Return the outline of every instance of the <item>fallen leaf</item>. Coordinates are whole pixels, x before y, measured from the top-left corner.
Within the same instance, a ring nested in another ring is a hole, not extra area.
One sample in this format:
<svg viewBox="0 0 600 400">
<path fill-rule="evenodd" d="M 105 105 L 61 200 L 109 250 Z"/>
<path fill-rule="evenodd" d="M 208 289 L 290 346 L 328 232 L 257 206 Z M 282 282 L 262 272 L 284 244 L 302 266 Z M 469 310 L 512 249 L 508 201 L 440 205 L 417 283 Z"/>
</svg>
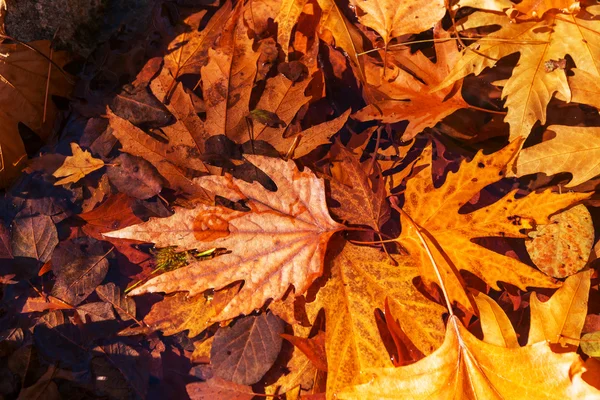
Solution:
<svg viewBox="0 0 600 400">
<path fill-rule="evenodd" d="M 104 160 L 93 158 L 90 152 L 82 150 L 77 143 L 71 143 L 72 156 L 67 156 L 63 163 L 58 169 L 54 171 L 52 175 L 57 178 L 63 178 L 54 183 L 54 185 L 63 185 L 69 183 L 75 183 L 92 172 L 104 167 Z"/>
<path fill-rule="evenodd" d="M 11 241 L 12 253 L 13 257 L 27 257 L 37 260 L 42 263 L 49 261 L 55 248 L 58 243 L 58 236 L 56 228 L 51 218 L 46 215 L 39 215 L 21 218 L 17 218 L 12 224 L 11 229 L 12 230 Z"/>
<path fill-rule="evenodd" d="M 579 205 L 555 215 L 550 218 L 550 224 L 537 226 L 529 235 L 533 240 L 525 242 L 527 250 L 534 264 L 547 275 L 557 278 L 563 278 L 573 275 L 586 266 L 594 241 L 594 229 L 591 215 L 585 206 Z"/>
<path fill-rule="evenodd" d="M 233 326 L 218 329 L 212 344 L 210 356 L 214 374 L 223 379 L 242 385 L 251 385 L 259 381 L 274 363 L 281 348 L 282 342 L 280 335 L 283 331 L 284 325 L 282 320 L 270 313 L 264 313 L 258 316 L 247 316 L 235 322 Z"/>
<path fill-rule="evenodd" d="M 386 47 L 389 44 L 390 40 L 403 35 L 413 33 L 419 33 L 429 29 L 443 18 L 446 12 L 445 3 L 440 0 L 431 1 L 421 0 L 409 0 L 405 1 L 400 4 L 392 0 L 364 0 L 360 1 L 354 0 L 351 2 L 365 13 L 363 14 L 358 14 L 359 21 L 366 26 L 375 30 L 382 38 Z"/>
<path fill-rule="evenodd" d="M 224 320 L 236 317 L 241 313 L 248 314 L 260 307 L 270 298 L 277 300 L 283 297 L 290 284 L 294 285 L 296 296 L 302 294 L 315 279 L 322 274 L 325 249 L 331 235 L 344 227 L 332 220 L 325 205 L 324 183 L 307 170 L 299 172 L 292 161 L 285 162 L 258 156 L 247 156 L 248 160 L 269 175 L 278 188 L 276 193 L 270 192 L 257 183 L 250 184 L 227 176 L 221 177 L 213 176 L 197 178 L 195 184 L 206 187 L 216 194 L 233 201 L 245 200 L 250 212 L 235 211 L 225 207 L 199 204 L 193 209 L 175 208 L 175 213 L 172 217 L 157 219 L 105 234 L 108 238 L 126 238 L 155 243 L 158 247 L 178 246 L 183 250 L 189 249 L 228 248 L 233 252 L 206 261 L 194 262 L 187 266 L 152 279 L 130 293 L 189 291 L 191 297 L 210 288 L 219 289 L 235 281 L 245 280 L 244 286 L 228 305 L 217 315 L 216 320 Z"/>
<path fill-rule="evenodd" d="M 587 270 L 567 278 L 562 287 L 546 302 L 541 302 L 533 292 L 530 299 L 531 315 L 531 326 L 528 340 L 528 344 L 545 341 L 571 347 L 574 351 L 579 345 L 579 340 L 584 323 L 588 308 L 588 299 L 590 288 L 590 279 L 592 270 Z"/>
<path fill-rule="evenodd" d="M 441 316 L 445 308 L 425 299 L 418 291 L 411 281 L 419 274 L 417 266 L 409 259 L 399 265 L 393 265 L 382 252 L 375 249 L 346 244 L 341 252 L 333 259 L 332 276 L 324 288 L 319 289 L 315 302 L 307 304 L 311 315 L 316 315 L 320 308 L 325 308 L 326 322 L 326 348 L 328 368 L 327 380 L 328 398 L 332 398 L 335 392 L 351 384 L 356 383 L 361 371 L 367 368 L 393 366 L 379 333 L 375 319 L 375 309 L 384 309 L 386 296 L 394 316 L 403 322 L 403 328 L 416 347 L 428 355 L 442 343 L 443 327 Z"/>
<path fill-rule="evenodd" d="M 544 173 L 549 176 L 562 172 L 570 172 L 573 177 L 565 187 L 573 187 L 585 182 L 600 174 L 600 163 L 596 162 L 600 154 L 600 129 L 595 127 L 572 127 L 553 125 L 548 127 L 548 131 L 554 132 L 556 136 L 551 139 L 527 148 L 521 151 L 514 167 L 516 171 L 510 175 L 517 176 L 522 176 L 535 173 Z"/>
<path fill-rule="evenodd" d="M 327 371 L 327 361 L 325 351 L 325 335 L 322 331 L 313 338 L 304 338 L 286 334 L 282 334 L 281 336 L 293 344 L 297 348 L 301 350 L 311 361 L 315 366 L 318 369 L 325 372 Z"/>
<path fill-rule="evenodd" d="M 96 287 L 95 291 L 100 299 L 112 305 L 120 317 L 123 321 L 136 320 L 136 308 L 135 301 L 121 293 L 121 289 L 114 284 L 114 283 L 110 282 L 104 285 Z"/>
<path fill-rule="evenodd" d="M 188 337 L 194 337 L 199 335 L 203 331 L 210 326 L 210 321 L 216 314 L 211 302 L 207 301 L 204 295 L 200 294 L 193 297 L 189 297 L 184 293 L 176 293 L 175 295 L 166 297 L 160 302 L 153 305 L 151 310 L 144 318 L 144 322 L 154 330 L 161 330 L 167 337 L 188 329 Z"/>
<path fill-rule="evenodd" d="M 516 191 L 512 191 L 494 203 L 469 213 L 459 213 L 460 208 L 485 187 L 495 182 L 503 176 L 507 165 L 521 145 L 518 141 L 489 156 L 479 152 L 470 162 L 462 162 L 457 173 L 449 172 L 442 187 L 436 188 L 433 183 L 431 161 L 407 183 L 401 221 L 403 229 L 398 241 L 420 265 L 422 279 L 427 285 L 438 280 L 437 274 L 431 267 L 431 256 L 440 267 L 440 275 L 451 300 L 470 308 L 470 302 L 465 292 L 458 271 L 465 270 L 478 276 L 494 289 L 498 290 L 498 281 L 510 283 L 524 290 L 527 286 L 542 287 L 557 287 L 556 281 L 516 259 L 488 250 L 470 239 L 489 236 L 515 238 L 527 238 L 526 232 L 536 225 L 549 223 L 549 216 L 586 198 L 590 194 L 570 193 L 553 193 L 549 190 L 539 193 L 533 193 L 521 198 L 515 198 Z"/>
<path fill-rule="evenodd" d="M 476 292 L 473 297 L 477 306 L 481 322 L 481 326 L 483 333 L 483 341 L 500 347 L 511 348 L 519 348 L 517 336 L 510 321 L 504 312 L 494 300 L 482 293 Z"/>
<path fill-rule="evenodd" d="M 188 384 L 186 387 L 187 392 L 191 400 L 212 400 L 216 399 L 239 400 L 252 400 L 255 396 L 251 387 L 227 381 L 218 377 L 213 377 L 204 382 L 196 382 Z"/>
<path fill-rule="evenodd" d="M 397 368 L 381 368 L 368 370 L 369 382 L 337 393 L 338 398 L 363 400 L 380 399 L 384 397 L 402 399 L 406 398 L 415 399 L 480 398 L 484 399 L 501 398 L 537 399 L 600 398 L 600 391 L 586 383 L 582 377 L 586 369 L 580 357 L 574 352 L 559 354 L 554 353 L 545 341 L 524 347 L 512 348 L 501 347 L 480 341 L 461 324 L 456 316 L 452 316 L 449 320 L 443 345 L 429 356 L 414 364 Z"/>
</svg>

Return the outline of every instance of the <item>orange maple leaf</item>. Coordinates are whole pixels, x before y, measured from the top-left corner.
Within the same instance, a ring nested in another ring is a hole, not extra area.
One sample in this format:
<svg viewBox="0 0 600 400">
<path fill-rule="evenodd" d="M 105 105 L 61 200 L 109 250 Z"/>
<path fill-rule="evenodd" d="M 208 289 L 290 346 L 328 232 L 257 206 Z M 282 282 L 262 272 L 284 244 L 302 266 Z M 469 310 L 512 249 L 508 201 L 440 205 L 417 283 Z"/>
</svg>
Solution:
<svg viewBox="0 0 600 400">
<path fill-rule="evenodd" d="M 159 247 L 176 245 L 184 249 L 228 248 L 232 252 L 205 262 L 193 262 L 185 267 L 154 278 L 130 293 L 135 294 L 150 292 L 168 292 L 187 291 L 192 296 L 211 288 L 219 289 L 235 281 L 245 281 L 243 288 L 214 319 L 223 320 L 233 318 L 242 313 L 247 314 L 260 307 L 270 298 L 277 300 L 282 298 L 290 284 L 294 285 L 296 295 L 302 294 L 315 279 L 322 274 L 324 257 L 327 244 L 331 235 L 344 227 L 331 219 L 325 203 L 324 183 L 309 170 L 299 171 L 292 161 L 284 161 L 257 156 L 247 156 L 248 160 L 269 175 L 278 188 L 276 193 L 271 192 L 256 182 L 251 184 L 228 176 L 208 176 L 195 179 L 195 183 L 221 196 L 233 201 L 245 201 L 246 206 L 250 208 L 249 212 L 237 211 L 221 206 L 196 205 L 193 209 L 175 208 L 175 214 L 167 218 L 157 219 L 105 234 L 109 237 L 125 238 L 154 243 Z"/>
</svg>

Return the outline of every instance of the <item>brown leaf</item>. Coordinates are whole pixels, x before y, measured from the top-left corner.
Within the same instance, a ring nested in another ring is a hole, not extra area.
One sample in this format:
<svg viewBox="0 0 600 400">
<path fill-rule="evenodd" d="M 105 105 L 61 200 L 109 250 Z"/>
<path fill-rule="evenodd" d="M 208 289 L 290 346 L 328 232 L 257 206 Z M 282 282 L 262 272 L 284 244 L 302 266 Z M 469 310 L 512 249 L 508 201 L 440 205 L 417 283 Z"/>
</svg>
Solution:
<svg viewBox="0 0 600 400">
<path fill-rule="evenodd" d="M 249 212 L 236 211 L 220 206 L 207 206 L 199 203 L 194 209 L 176 208 L 173 217 L 153 220 L 104 235 L 108 237 L 126 238 L 155 243 L 159 248 L 176 245 L 183 249 L 208 249 L 214 247 L 228 248 L 232 252 L 207 261 L 193 262 L 187 266 L 152 279 L 130 293 L 189 291 L 191 297 L 210 288 L 219 289 L 235 281 L 244 280 L 245 284 L 241 290 L 215 319 L 220 320 L 230 319 L 242 313 L 248 314 L 261 306 L 270 298 L 277 300 L 283 297 L 290 284 L 294 285 L 296 295 L 302 294 L 315 279 L 322 274 L 325 249 L 330 236 L 343 227 L 331 219 L 325 204 L 325 195 L 323 182 L 315 177 L 307 168 L 301 173 L 292 161 L 285 162 L 258 156 L 247 156 L 248 160 L 269 175 L 279 189 L 276 193 L 270 192 L 257 183 L 250 184 L 227 176 L 221 177 L 213 176 L 198 178 L 195 183 L 210 189 L 216 194 L 233 201 L 245 200 Z"/>
<path fill-rule="evenodd" d="M 142 157 L 138 157 L 123 153 L 113 160 L 113 165 L 109 167 L 107 174 L 111 183 L 116 186 L 119 191 L 129 196 L 144 200 L 151 198 L 161 192 L 164 183 L 162 178 L 154 166 L 147 161 Z"/>
<path fill-rule="evenodd" d="M 192 400 L 213 400 L 217 399 L 238 400 L 252 400 L 255 396 L 251 387 L 230 382 L 215 376 L 209 379 L 205 382 L 198 382 L 187 384 L 186 389 L 188 394 Z"/>
<path fill-rule="evenodd" d="M 343 146 L 336 144 L 334 151 L 339 154 L 335 158 L 331 172 L 333 177 L 331 181 L 331 197 L 340 203 L 339 207 L 333 208 L 333 214 L 352 224 L 367 225 L 377 230 L 390 218 L 390 209 L 386 199 L 386 193 L 383 178 L 377 170 L 378 166 L 369 160 L 361 164 L 359 157 Z M 371 172 L 369 168 L 374 168 Z"/>
<path fill-rule="evenodd" d="M 135 316 L 136 314 L 136 306 L 134 300 L 122 294 L 120 289 L 114 283 L 110 282 L 104 285 L 98 286 L 95 290 L 99 298 L 106 302 L 111 304 L 117 312 L 123 321 L 136 320 Z"/>
<path fill-rule="evenodd" d="M 47 262 L 50 258 L 54 249 L 58 243 L 58 236 L 56 228 L 50 217 L 45 215 L 34 216 L 14 219 L 11 228 L 12 231 L 11 240 L 12 253 L 14 257 L 26 257 L 35 259 L 43 263 Z"/>
<path fill-rule="evenodd" d="M 143 221 L 134 214 L 132 209 L 133 199 L 123 193 L 119 193 L 111 196 L 99 206 L 92 210 L 77 216 L 88 223 L 82 228 L 86 234 L 97 239 L 102 239 L 102 233 L 118 229 L 138 223 Z"/>
<path fill-rule="evenodd" d="M 238 384 L 249 385 L 258 382 L 274 363 L 281 348 L 282 340 L 280 335 L 283 331 L 284 326 L 282 320 L 270 313 L 264 313 L 258 316 L 247 316 L 235 322 L 232 327 L 220 328 L 215 335 L 211 350 L 211 362 L 215 375 Z"/>
</svg>

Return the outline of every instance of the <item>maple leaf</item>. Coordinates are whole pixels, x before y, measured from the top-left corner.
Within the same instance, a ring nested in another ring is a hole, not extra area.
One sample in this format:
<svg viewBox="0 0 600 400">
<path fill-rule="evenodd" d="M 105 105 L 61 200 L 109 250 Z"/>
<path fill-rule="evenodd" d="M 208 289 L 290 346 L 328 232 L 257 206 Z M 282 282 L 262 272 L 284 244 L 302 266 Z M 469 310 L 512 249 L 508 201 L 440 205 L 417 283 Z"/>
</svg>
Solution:
<svg viewBox="0 0 600 400">
<path fill-rule="evenodd" d="M 559 354 L 554 353 L 547 342 L 541 342 L 524 347 L 505 348 L 480 341 L 461 324 L 456 316 L 450 316 L 443 345 L 432 354 L 414 364 L 397 368 L 386 368 L 370 370 L 370 382 L 352 388 L 345 392 L 338 393 L 339 399 L 358 399 L 365 400 L 386 398 L 435 399 L 491 398 L 548 399 L 582 398 L 591 399 L 600 398 L 600 391 L 589 385 L 581 378 L 586 369 L 580 357 L 574 352 Z"/>
<path fill-rule="evenodd" d="M 547 12 L 553 9 L 558 10 L 563 13 L 576 12 L 580 10 L 579 1 L 573 0 L 525 0 L 520 3 L 513 6 L 514 9 L 530 17 L 536 18 L 540 18 Z"/>
<path fill-rule="evenodd" d="M 355 113 L 352 117 L 360 121 L 378 120 L 384 123 L 393 123 L 408 119 L 408 125 L 402 137 L 403 142 L 411 139 L 424 129 L 432 126 L 458 109 L 468 107 L 461 95 L 461 84 L 432 93 L 428 91 L 443 81 L 458 59 L 459 55 L 456 45 L 453 41 L 435 43 L 437 62 L 433 63 L 422 53 L 410 54 L 410 49 L 388 52 L 387 57 L 389 64 L 386 68 L 385 78 L 381 76 L 382 66 L 371 62 L 366 65 L 367 83 L 385 99 L 376 101 Z M 449 33 L 444 32 L 438 24 L 433 31 L 436 39 L 450 38 Z M 404 69 L 409 69 L 412 74 L 408 72 Z M 421 80 L 415 79 L 414 74 Z"/>
<path fill-rule="evenodd" d="M 500 26 L 500 29 L 469 46 L 447 77 L 437 88 L 442 88 L 471 73 L 478 75 L 487 67 L 491 67 L 500 59 L 514 53 L 520 53 L 519 61 L 505 85 L 502 92 L 502 98 L 506 98 L 507 115 L 504 121 L 510 123 L 510 141 L 520 137 L 527 137 L 536 122 L 545 123 L 547 105 L 553 95 L 558 92 L 566 101 L 571 101 L 571 91 L 563 68 L 548 68 L 548 62 L 564 59 L 568 55 L 572 57 L 578 69 L 589 73 L 596 77 L 600 77 L 600 48 L 594 45 L 599 39 L 598 22 L 577 15 L 546 12 L 540 21 L 526 21 L 513 23 L 508 17 L 493 13 L 478 11 L 458 24 L 465 29 L 480 27 Z"/>
<path fill-rule="evenodd" d="M 357 7 L 361 9 L 365 14 L 358 14 L 359 21 L 366 26 L 372 28 L 383 38 L 386 48 L 391 39 L 410 33 L 419 33 L 429 29 L 443 18 L 446 11 L 444 0 L 426 1 L 428 0 L 408 0 L 404 1 L 399 5 L 395 0 L 364 0 L 360 1 L 354 0 L 351 2 Z"/>
<path fill-rule="evenodd" d="M 556 134 L 554 138 L 524 149 L 520 152 L 513 171 L 510 175 L 519 176 L 542 172 L 549 176 L 562 172 L 570 172 L 573 177 L 565 186 L 570 188 L 583 183 L 600 174 L 600 164 L 597 160 L 600 155 L 600 128 L 594 127 L 575 127 L 552 125 L 546 129 Z"/>
<path fill-rule="evenodd" d="M 444 308 L 426 299 L 411 282 L 419 273 L 417 266 L 409 259 L 399 265 L 395 265 L 381 252 L 376 249 L 346 244 L 343 249 L 332 261 L 332 275 L 325 287 L 320 289 L 315 301 L 307 305 L 309 316 L 316 315 L 321 308 L 325 308 L 326 320 L 326 348 L 328 368 L 327 383 L 329 398 L 338 390 L 357 381 L 361 371 L 367 368 L 393 366 L 379 333 L 374 314 L 376 309 L 384 309 L 386 296 L 390 308 L 395 316 L 403 323 L 403 328 L 418 349 L 427 355 L 442 343 L 443 327 L 441 318 Z"/>
<path fill-rule="evenodd" d="M 528 286 L 557 287 L 556 282 L 544 274 L 513 258 L 498 254 L 472 242 L 470 239 L 489 236 L 500 237 L 527 238 L 526 231 L 533 229 L 535 225 L 549 223 L 549 216 L 591 195 L 578 193 L 553 193 L 549 190 L 539 193 L 532 193 L 522 198 L 517 198 L 514 190 L 494 203 L 469 213 L 459 213 L 460 209 L 477 193 L 503 176 L 507 165 L 515 155 L 521 143 L 516 141 L 497 152 L 487 156 L 480 152 L 469 162 L 463 162 L 457 173 L 449 172 L 442 187 L 435 188 L 431 175 L 431 162 L 407 183 L 401 221 L 403 229 L 398 240 L 419 263 L 425 283 L 437 282 L 437 273 L 431 267 L 431 256 L 441 267 L 442 281 L 451 299 L 469 307 L 469 303 L 459 278 L 458 271 L 463 270 L 470 271 L 495 289 L 499 289 L 497 282 L 503 281 L 524 289 Z"/>
<path fill-rule="evenodd" d="M 77 143 L 71 143 L 72 156 L 67 156 L 62 165 L 58 169 L 53 172 L 53 176 L 61 179 L 54 183 L 54 185 L 63 185 L 69 183 L 73 183 L 77 182 L 84 177 L 92 172 L 101 168 L 105 165 L 103 160 L 94 158 L 93 157 L 90 152 L 82 150 Z"/>
<path fill-rule="evenodd" d="M 209 176 L 194 179 L 196 184 L 232 201 L 245 201 L 246 206 L 250 208 L 249 212 L 235 211 L 225 207 L 199 204 L 193 209 L 176 208 L 173 217 L 155 219 L 104 235 L 108 237 L 126 238 L 155 243 L 157 247 L 178 246 L 183 249 L 222 247 L 229 249 L 231 253 L 203 262 L 193 262 L 187 266 L 152 279 L 130 293 L 189 291 L 192 296 L 210 288 L 219 289 L 233 282 L 243 280 L 245 284 L 241 290 L 217 316 L 218 320 L 230 319 L 242 313 L 247 314 L 260 307 L 270 298 L 281 299 L 290 285 L 294 285 L 296 295 L 302 294 L 315 279 L 322 274 L 325 249 L 330 236 L 344 227 L 331 219 L 325 204 L 324 183 L 307 170 L 299 172 L 292 161 L 285 162 L 258 156 L 247 156 L 247 159 L 271 177 L 279 190 L 275 193 L 270 192 L 256 182 L 252 184 L 227 176 Z"/>
</svg>

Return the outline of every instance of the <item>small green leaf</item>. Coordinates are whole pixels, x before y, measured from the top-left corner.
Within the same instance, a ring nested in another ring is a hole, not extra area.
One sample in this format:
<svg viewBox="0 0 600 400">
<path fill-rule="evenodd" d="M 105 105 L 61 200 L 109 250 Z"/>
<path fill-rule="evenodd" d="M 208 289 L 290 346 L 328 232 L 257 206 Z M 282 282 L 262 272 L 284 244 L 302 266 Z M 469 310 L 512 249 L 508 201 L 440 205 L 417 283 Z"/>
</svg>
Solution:
<svg viewBox="0 0 600 400">
<path fill-rule="evenodd" d="M 285 127 L 286 123 L 282 120 L 275 113 L 265 110 L 259 109 L 255 109 L 250 112 L 250 118 L 266 126 L 274 128 L 278 128 Z"/>
<path fill-rule="evenodd" d="M 594 357 L 600 357 L 600 331 L 595 331 L 597 332 L 587 333 L 581 337 L 580 345 L 583 352 L 589 356 Z"/>
</svg>

